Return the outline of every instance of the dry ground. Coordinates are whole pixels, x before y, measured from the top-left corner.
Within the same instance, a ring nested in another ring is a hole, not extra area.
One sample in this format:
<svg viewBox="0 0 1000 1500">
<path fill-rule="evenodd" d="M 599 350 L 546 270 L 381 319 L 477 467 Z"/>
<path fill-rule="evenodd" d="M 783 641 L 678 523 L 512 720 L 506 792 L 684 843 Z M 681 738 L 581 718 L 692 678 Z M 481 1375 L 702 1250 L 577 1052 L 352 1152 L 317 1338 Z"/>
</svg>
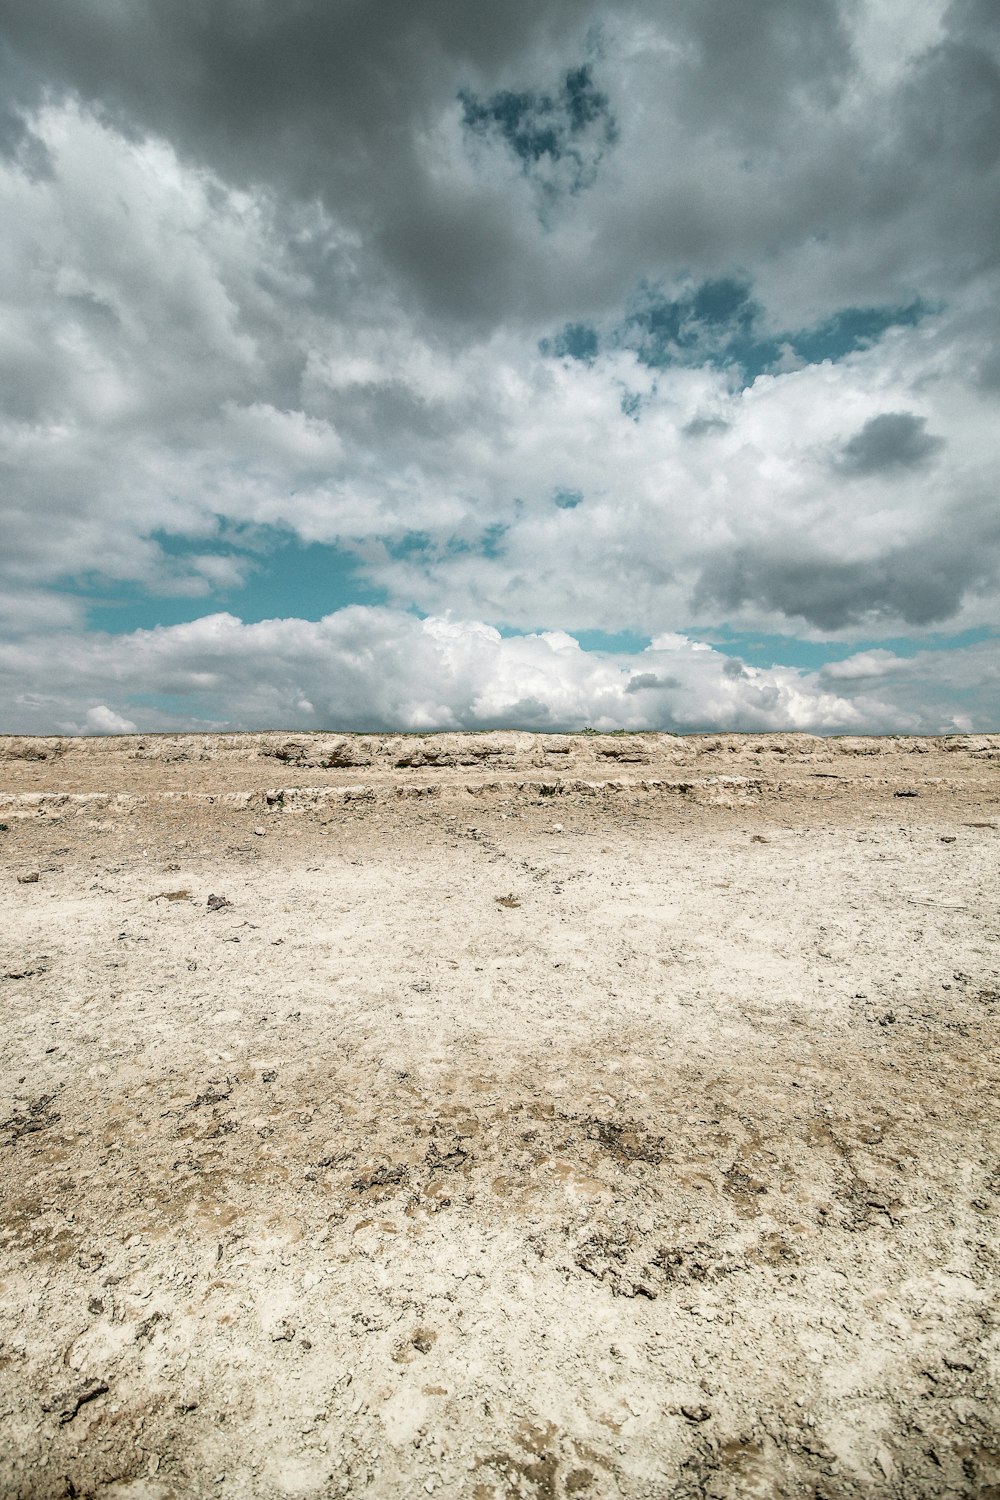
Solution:
<svg viewBox="0 0 1000 1500">
<path fill-rule="evenodd" d="M 453 1495 L 465 1498 L 1000 1496 L 997 1307 L 1000 739 L 825 741 L 802 738 L 494 735 L 417 739 L 254 736 L 0 742 L 0 1200 L 0 1494 L 20 1500 Z"/>
</svg>

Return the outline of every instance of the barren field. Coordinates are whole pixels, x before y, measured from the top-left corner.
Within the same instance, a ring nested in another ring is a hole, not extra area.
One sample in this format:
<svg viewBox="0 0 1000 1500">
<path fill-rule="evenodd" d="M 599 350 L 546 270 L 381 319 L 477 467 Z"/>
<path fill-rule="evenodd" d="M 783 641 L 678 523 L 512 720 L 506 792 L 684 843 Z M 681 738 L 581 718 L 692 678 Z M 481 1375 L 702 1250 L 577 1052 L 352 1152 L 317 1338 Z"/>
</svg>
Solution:
<svg viewBox="0 0 1000 1500">
<path fill-rule="evenodd" d="M 829 741 L 802 736 L 499 735 L 412 737 L 251 735 L 0 741 L 0 1199 L 0 1494 L 20 1500 L 171 1500 L 175 1497 L 613 1497 L 1000 1497 L 998 1293 L 1000 913 L 1000 737 Z"/>
</svg>

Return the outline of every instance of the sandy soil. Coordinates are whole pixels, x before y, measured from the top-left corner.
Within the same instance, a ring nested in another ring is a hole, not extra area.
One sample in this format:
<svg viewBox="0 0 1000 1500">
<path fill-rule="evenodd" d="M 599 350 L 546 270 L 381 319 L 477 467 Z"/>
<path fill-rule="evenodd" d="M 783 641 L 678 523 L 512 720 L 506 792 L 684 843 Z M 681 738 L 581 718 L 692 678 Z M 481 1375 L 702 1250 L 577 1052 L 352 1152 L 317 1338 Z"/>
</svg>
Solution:
<svg viewBox="0 0 1000 1500">
<path fill-rule="evenodd" d="M 0 1130 L 3 1266 L 0 1276 L 0 1494 L 18 1499 L 446 1495 L 462 1497 L 1000 1497 L 997 1306 L 1000 737 L 911 740 L 493 734 L 426 738 L 243 736 L 0 741 Z"/>
</svg>

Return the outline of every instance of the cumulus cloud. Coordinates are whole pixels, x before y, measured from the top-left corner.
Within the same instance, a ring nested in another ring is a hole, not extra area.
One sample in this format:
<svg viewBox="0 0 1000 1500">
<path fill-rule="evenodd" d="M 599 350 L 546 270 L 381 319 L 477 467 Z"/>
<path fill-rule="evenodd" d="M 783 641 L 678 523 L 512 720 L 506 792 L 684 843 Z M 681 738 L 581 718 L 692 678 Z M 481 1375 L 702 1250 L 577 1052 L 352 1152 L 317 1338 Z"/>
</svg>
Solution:
<svg viewBox="0 0 1000 1500">
<path fill-rule="evenodd" d="M 101 704 L 90 708 L 85 715 L 86 733 L 103 735 L 134 733 L 137 727 L 134 722 L 117 713 L 105 705 Z"/>
<path fill-rule="evenodd" d="M 506 636 L 480 621 L 416 617 L 402 611 L 352 606 L 316 622 L 288 618 L 247 625 L 228 614 L 205 617 L 189 624 L 120 636 L 63 637 L 56 657 L 29 640 L 0 649 L 0 676 L 13 730 L 118 733 L 133 729 L 286 727 L 373 730 L 432 730 L 513 727 L 541 730 L 609 729 L 875 731 L 897 728 L 934 733 L 965 724 L 969 692 L 997 682 L 997 666 L 977 650 L 907 660 L 891 657 L 818 672 L 748 667 L 704 643 L 667 633 L 639 652 L 586 651 L 565 631 Z M 116 706 L 93 704 L 93 689 L 114 682 Z M 933 704 L 921 707 L 920 696 L 933 683 Z M 44 680 L 44 698 L 32 690 Z"/>
</svg>

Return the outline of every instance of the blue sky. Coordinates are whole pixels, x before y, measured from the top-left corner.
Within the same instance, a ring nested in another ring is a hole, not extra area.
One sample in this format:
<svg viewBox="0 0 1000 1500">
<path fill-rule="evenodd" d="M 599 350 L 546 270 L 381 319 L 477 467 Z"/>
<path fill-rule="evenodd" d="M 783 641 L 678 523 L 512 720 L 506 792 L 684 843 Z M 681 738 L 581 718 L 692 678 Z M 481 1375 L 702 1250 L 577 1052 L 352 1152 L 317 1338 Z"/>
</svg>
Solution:
<svg viewBox="0 0 1000 1500">
<path fill-rule="evenodd" d="M 61 733 L 190 728 L 707 727 L 885 733 L 1000 729 L 998 222 L 1000 187 L 1000 31 L 988 0 L 772 0 L 758 6 L 499 0 L 486 12 L 456 0 L 366 7 L 264 0 L 244 14 L 183 3 L 37 0 L 0 21 L 0 130 L 2 547 L 0 551 L 0 730 Z"/>
</svg>

